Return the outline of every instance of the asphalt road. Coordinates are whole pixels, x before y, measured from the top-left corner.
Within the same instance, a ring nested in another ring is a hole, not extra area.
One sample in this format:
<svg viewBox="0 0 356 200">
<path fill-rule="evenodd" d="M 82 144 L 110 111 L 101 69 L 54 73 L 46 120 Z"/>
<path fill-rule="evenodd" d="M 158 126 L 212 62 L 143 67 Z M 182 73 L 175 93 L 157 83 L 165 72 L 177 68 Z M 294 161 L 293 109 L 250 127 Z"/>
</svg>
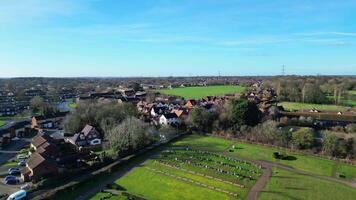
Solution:
<svg viewBox="0 0 356 200">
<path fill-rule="evenodd" d="M 23 184 L 15 185 L 7 185 L 3 183 L 3 179 L 7 174 L 9 172 L 7 172 L 10 167 L 6 167 L 2 165 L 7 162 L 7 161 L 16 157 L 18 151 L 22 148 L 27 144 L 29 143 L 29 140 L 27 139 L 18 139 L 20 140 L 12 141 L 11 142 L 10 146 L 5 149 L 0 151 L 0 191 L 9 194 L 11 194 L 19 190 Z"/>
<path fill-rule="evenodd" d="M 18 151 L 22 148 L 27 144 L 29 144 L 29 141 L 26 139 L 18 139 L 20 140 L 12 141 L 11 140 L 11 144 L 7 148 L 0 151 L 0 166 L 1 166 L 5 163 L 10 159 L 16 156 L 17 152 Z"/>
</svg>

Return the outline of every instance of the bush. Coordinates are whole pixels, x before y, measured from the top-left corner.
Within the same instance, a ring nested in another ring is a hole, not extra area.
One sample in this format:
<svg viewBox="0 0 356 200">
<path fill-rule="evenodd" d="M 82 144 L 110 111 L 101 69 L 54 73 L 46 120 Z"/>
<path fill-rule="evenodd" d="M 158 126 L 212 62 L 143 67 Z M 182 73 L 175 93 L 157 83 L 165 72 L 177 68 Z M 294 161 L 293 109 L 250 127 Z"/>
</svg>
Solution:
<svg viewBox="0 0 356 200">
<path fill-rule="evenodd" d="M 314 130 L 311 128 L 302 128 L 296 131 L 292 134 L 292 142 L 297 148 L 302 149 L 306 149 L 311 148 L 314 144 Z"/>
<path fill-rule="evenodd" d="M 349 133 L 356 133 L 356 124 L 354 123 L 352 124 L 350 124 L 346 126 L 346 131 Z"/>
</svg>

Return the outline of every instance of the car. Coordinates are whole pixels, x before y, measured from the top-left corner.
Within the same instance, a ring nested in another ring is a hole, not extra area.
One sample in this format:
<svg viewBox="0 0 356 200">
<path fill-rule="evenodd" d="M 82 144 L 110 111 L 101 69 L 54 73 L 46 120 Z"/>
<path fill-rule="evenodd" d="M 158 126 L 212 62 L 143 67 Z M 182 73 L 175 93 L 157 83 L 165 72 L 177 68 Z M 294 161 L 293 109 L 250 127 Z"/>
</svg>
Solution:
<svg viewBox="0 0 356 200">
<path fill-rule="evenodd" d="M 20 170 L 13 170 L 8 173 L 10 175 L 20 175 L 21 174 Z"/>
<path fill-rule="evenodd" d="M 15 185 L 20 183 L 20 180 L 18 179 L 11 179 L 4 182 L 4 183 L 8 185 Z"/>
<path fill-rule="evenodd" d="M 11 175 L 9 175 L 4 178 L 4 182 L 11 179 L 15 179 L 18 177 Z"/>
<path fill-rule="evenodd" d="M 27 198 L 27 194 L 25 190 L 22 190 L 18 191 L 10 195 L 7 200 L 22 200 Z"/>
<path fill-rule="evenodd" d="M 13 167 L 9 169 L 8 168 L 8 172 L 10 172 L 14 170 L 18 170 L 19 171 L 21 169 Z"/>
<path fill-rule="evenodd" d="M 26 161 L 24 160 L 22 160 L 18 162 L 18 166 L 26 166 Z"/>
<path fill-rule="evenodd" d="M 17 156 L 17 159 L 22 160 L 24 160 L 28 158 L 28 155 L 22 154 L 21 154 Z"/>
</svg>

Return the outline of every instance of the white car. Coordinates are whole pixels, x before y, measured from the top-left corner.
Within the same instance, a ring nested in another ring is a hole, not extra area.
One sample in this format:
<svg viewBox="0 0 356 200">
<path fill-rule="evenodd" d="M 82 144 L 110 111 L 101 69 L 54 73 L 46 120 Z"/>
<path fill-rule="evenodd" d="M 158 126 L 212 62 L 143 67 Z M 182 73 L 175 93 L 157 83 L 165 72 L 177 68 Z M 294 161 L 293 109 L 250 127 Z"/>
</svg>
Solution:
<svg viewBox="0 0 356 200">
<path fill-rule="evenodd" d="M 27 195 L 27 192 L 25 190 L 22 190 L 18 191 L 10 195 L 7 199 L 8 200 L 19 200 L 26 199 Z"/>
<path fill-rule="evenodd" d="M 96 145 L 100 145 L 101 143 L 101 139 L 95 139 L 91 141 L 90 140 L 90 145 L 95 146 Z"/>
</svg>

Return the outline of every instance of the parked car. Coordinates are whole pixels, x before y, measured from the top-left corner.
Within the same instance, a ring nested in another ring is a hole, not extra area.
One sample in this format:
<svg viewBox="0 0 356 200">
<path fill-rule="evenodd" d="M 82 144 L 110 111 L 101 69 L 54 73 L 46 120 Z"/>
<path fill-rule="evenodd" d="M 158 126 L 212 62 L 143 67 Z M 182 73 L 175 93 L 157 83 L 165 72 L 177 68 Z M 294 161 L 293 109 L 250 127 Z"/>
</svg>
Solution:
<svg viewBox="0 0 356 200">
<path fill-rule="evenodd" d="M 18 191 L 10 195 L 7 200 L 22 200 L 27 198 L 27 194 L 25 190 L 22 190 Z"/>
<path fill-rule="evenodd" d="M 13 168 L 8 169 L 8 172 L 10 172 L 14 170 L 21 170 L 18 168 L 13 167 Z"/>
<path fill-rule="evenodd" d="M 24 160 L 28 158 L 28 155 L 22 154 L 21 154 L 17 156 L 17 159 L 22 160 Z"/>
<path fill-rule="evenodd" d="M 26 166 L 26 161 L 24 160 L 22 160 L 18 162 L 18 166 Z"/>
<path fill-rule="evenodd" d="M 20 170 L 13 170 L 8 173 L 10 175 L 17 175 L 21 174 Z"/>
<path fill-rule="evenodd" d="M 18 179 L 10 179 L 6 181 L 5 180 L 5 184 L 10 185 L 15 185 L 20 183 L 20 180 Z"/>
<path fill-rule="evenodd" d="M 18 177 L 11 175 L 9 175 L 4 178 L 4 182 L 11 179 L 15 179 Z"/>
</svg>

